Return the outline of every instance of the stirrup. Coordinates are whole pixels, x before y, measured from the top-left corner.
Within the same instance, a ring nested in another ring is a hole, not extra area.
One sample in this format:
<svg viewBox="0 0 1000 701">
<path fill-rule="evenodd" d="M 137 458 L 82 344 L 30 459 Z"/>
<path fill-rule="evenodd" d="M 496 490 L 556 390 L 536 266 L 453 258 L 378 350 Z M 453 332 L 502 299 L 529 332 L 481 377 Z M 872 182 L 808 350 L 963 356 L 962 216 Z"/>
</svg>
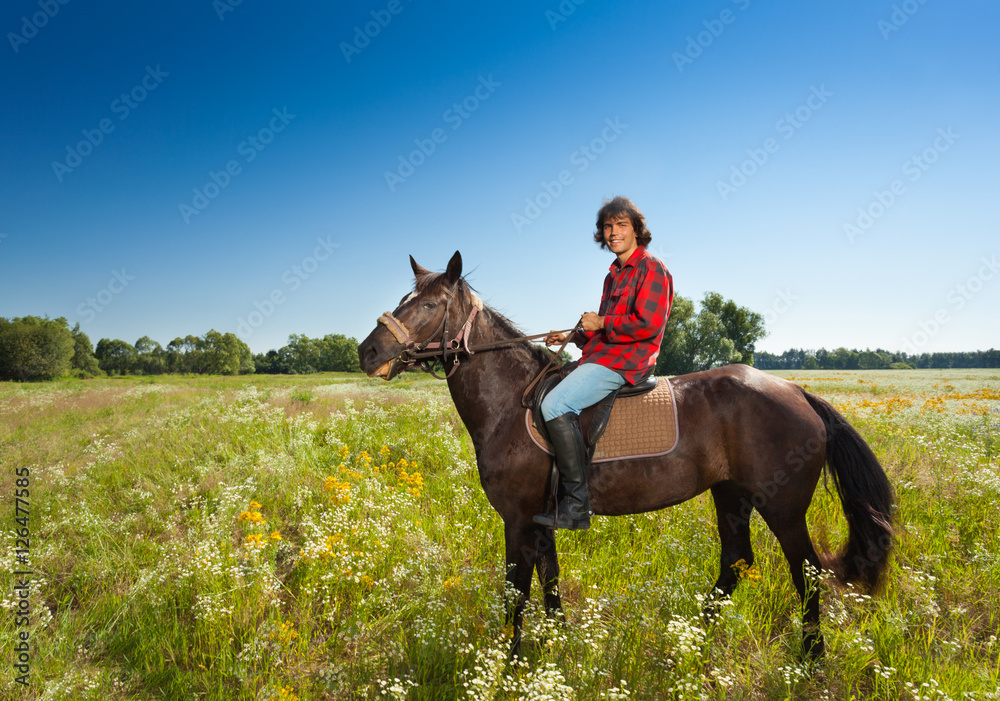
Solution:
<svg viewBox="0 0 1000 701">
<path fill-rule="evenodd" d="M 535 515 L 532 522 L 553 529 L 576 530 L 585 530 L 589 528 L 591 524 L 591 518 L 592 512 L 588 512 L 585 516 L 579 517 L 573 517 L 566 514 L 560 514 L 558 509 L 554 512 Z"/>
</svg>

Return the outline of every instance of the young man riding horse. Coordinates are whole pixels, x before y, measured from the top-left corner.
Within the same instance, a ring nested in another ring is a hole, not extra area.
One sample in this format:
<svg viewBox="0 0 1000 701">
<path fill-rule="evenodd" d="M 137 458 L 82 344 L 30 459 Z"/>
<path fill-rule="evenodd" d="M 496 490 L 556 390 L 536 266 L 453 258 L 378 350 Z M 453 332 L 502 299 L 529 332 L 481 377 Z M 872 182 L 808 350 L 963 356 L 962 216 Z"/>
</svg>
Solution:
<svg viewBox="0 0 1000 701">
<path fill-rule="evenodd" d="M 541 407 L 565 494 L 553 512 L 535 515 L 534 523 L 551 528 L 589 529 L 591 513 L 588 491 L 588 454 L 578 420 L 580 412 L 598 402 L 627 383 L 634 385 L 649 376 L 654 368 L 673 299 L 672 277 L 662 262 L 648 253 L 645 247 L 652 239 L 641 212 L 627 197 L 617 197 L 605 203 L 598 213 L 595 242 L 616 255 L 606 278 L 598 313 L 586 312 L 581 319 L 582 331 L 575 332 L 571 340 L 583 349 L 579 365 L 546 396 Z M 548 346 L 565 343 L 567 334 L 553 332 L 544 340 Z"/>
</svg>

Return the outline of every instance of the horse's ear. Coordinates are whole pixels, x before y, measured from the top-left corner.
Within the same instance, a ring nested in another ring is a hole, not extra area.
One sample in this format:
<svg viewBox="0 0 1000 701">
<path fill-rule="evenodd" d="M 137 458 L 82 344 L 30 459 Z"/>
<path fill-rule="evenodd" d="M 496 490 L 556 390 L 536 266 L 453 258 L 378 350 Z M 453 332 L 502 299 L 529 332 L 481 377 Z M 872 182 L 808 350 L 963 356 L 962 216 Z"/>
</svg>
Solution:
<svg viewBox="0 0 1000 701">
<path fill-rule="evenodd" d="M 450 284 L 455 284 L 461 276 L 462 270 L 462 260 L 460 252 L 456 251 L 448 264 L 445 275 Z"/>
<path fill-rule="evenodd" d="M 422 277 L 430 273 L 429 271 L 418 264 L 415 260 L 411 254 L 410 259 L 412 269 L 416 278 Z"/>
</svg>

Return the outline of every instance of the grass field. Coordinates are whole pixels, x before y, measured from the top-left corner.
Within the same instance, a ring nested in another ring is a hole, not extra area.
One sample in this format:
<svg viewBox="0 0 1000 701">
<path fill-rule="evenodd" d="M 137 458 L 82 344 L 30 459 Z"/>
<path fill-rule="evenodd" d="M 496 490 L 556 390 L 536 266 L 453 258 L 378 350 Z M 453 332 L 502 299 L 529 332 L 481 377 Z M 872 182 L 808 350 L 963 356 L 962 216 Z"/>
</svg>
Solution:
<svg viewBox="0 0 1000 701">
<path fill-rule="evenodd" d="M 757 561 L 713 627 L 702 623 L 699 600 L 719 574 L 715 512 L 707 495 L 664 511 L 631 517 L 598 517 L 590 531 L 559 535 L 567 625 L 552 623 L 535 607 L 526 614 L 526 660 L 513 668 L 504 664 L 502 525 L 479 486 L 471 444 L 443 384 L 410 374 L 387 384 L 353 375 L 134 378 L 30 384 L 0 383 L 0 454 L 5 553 L 0 581 L 0 698 L 51 699 L 551 699 L 921 699 L 1000 698 L 1000 373 L 975 371 L 777 372 L 832 401 L 867 438 L 885 467 L 898 497 L 898 541 L 884 591 L 873 597 L 820 580 L 827 657 L 813 668 L 799 661 L 800 615 L 784 559 L 758 516 L 753 521 Z M 843 543 L 845 526 L 837 499 L 820 485 L 809 516 L 814 540 L 831 550 Z M 16 683 L 20 633 L 27 634 L 30 688 Z M 30 518 L 16 522 L 16 489 L 26 489 Z"/>
</svg>

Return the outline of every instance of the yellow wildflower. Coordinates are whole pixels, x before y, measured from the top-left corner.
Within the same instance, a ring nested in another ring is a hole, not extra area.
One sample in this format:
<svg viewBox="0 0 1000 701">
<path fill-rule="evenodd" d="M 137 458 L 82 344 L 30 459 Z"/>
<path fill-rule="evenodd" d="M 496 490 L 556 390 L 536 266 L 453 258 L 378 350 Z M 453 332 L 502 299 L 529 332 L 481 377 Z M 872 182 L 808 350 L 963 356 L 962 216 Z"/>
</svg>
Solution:
<svg viewBox="0 0 1000 701">
<path fill-rule="evenodd" d="M 279 689 L 276 696 L 269 696 L 267 701 L 297 701 L 298 697 L 294 694 L 294 690 L 292 686 L 288 685 Z"/>
<path fill-rule="evenodd" d="M 287 645 L 291 643 L 294 639 L 298 638 L 298 634 L 295 630 L 293 622 L 288 621 L 282 621 L 278 628 L 274 630 L 269 634 L 269 638 L 273 640 L 277 640 Z"/>
<path fill-rule="evenodd" d="M 745 560 L 741 558 L 731 566 L 736 572 L 739 578 L 753 581 L 762 579 L 757 569 L 756 565 L 748 565 Z"/>
<path fill-rule="evenodd" d="M 263 524 L 267 522 L 264 520 L 260 511 L 262 505 L 255 501 L 251 501 L 247 509 L 240 514 L 237 521 L 248 521 L 254 523 Z"/>
<path fill-rule="evenodd" d="M 332 476 L 328 476 L 324 483 L 324 491 L 330 492 L 330 501 L 335 505 L 345 504 L 350 501 L 351 493 L 351 488 L 349 483 L 340 481 Z"/>
<path fill-rule="evenodd" d="M 414 496 L 418 497 L 422 495 L 424 481 L 422 475 L 418 472 L 409 473 L 404 469 L 399 469 L 399 481 L 407 486 L 407 492 Z"/>
</svg>

